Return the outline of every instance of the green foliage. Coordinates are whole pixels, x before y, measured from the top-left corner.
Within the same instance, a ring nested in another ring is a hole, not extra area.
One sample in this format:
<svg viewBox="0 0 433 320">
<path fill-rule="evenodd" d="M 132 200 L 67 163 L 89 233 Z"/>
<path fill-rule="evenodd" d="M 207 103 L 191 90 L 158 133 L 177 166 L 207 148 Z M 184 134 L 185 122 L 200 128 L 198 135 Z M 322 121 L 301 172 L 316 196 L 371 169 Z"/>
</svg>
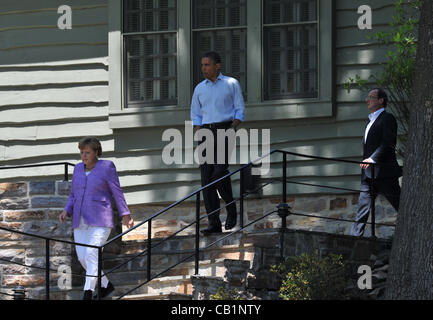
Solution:
<svg viewBox="0 0 433 320">
<path fill-rule="evenodd" d="M 316 300 L 339 299 L 345 298 L 343 292 L 347 284 L 345 277 L 345 266 L 340 255 L 331 254 L 321 259 L 316 249 L 315 254 L 303 254 L 297 257 L 290 257 L 283 263 L 271 267 L 271 271 L 279 274 L 283 280 L 280 290 L 280 297 L 285 300 Z"/>
<path fill-rule="evenodd" d="M 382 64 L 383 68 L 380 74 L 370 76 L 377 85 L 385 89 L 389 95 L 389 103 L 397 117 L 401 131 L 401 135 L 399 139 L 400 145 L 398 149 L 399 154 L 404 157 L 410 110 L 409 100 L 412 94 L 413 82 L 415 71 L 416 53 L 418 32 L 417 31 L 419 11 L 423 0 L 399 0 L 395 3 L 394 12 L 389 31 L 383 32 L 377 32 L 372 35 L 366 36 L 371 40 L 377 41 L 379 45 L 391 46 L 392 50 L 389 50 L 386 55 L 386 62 Z M 350 93 L 351 88 L 356 87 L 364 91 L 368 91 L 367 84 L 371 79 L 362 79 L 359 75 L 355 75 L 355 79 L 350 76 L 343 86 Z"/>
<path fill-rule="evenodd" d="M 210 300 L 244 300 L 240 295 L 239 293 L 238 293 L 234 290 L 225 291 L 223 287 L 219 287 L 216 293 L 212 295 L 210 295 Z"/>
</svg>

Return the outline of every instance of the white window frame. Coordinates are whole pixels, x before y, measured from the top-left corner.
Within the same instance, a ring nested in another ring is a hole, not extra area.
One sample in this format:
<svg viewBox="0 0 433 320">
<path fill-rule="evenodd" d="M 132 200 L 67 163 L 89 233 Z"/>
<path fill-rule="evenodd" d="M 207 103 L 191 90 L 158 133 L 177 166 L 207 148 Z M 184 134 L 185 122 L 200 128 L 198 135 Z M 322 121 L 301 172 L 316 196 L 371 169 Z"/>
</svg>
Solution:
<svg viewBox="0 0 433 320">
<path fill-rule="evenodd" d="M 247 85 L 248 99 L 246 103 L 246 121 L 260 121 L 325 117 L 333 117 L 335 79 L 333 29 L 334 0 L 318 0 L 318 44 L 319 62 L 318 78 L 319 92 L 316 98 L 303 98 L 279 100 L 263 100 L 264 85 L 263 44 L 263 15 L 262 0 L 248 0 L 247 11 Z M 164 126 L 182 126 L 186 120 L 190 120 L 190 101 L 193 90 L 192 41 L 192 0 L 178 0 L 177 65 L 178 104 L 174 106 L 160 106 L 141 108 L 125 108 L 124 104 L 123 73 L 122 1 L 116 0 L 109 0 L 109 124 L 112 129 Z"/>
</svg>

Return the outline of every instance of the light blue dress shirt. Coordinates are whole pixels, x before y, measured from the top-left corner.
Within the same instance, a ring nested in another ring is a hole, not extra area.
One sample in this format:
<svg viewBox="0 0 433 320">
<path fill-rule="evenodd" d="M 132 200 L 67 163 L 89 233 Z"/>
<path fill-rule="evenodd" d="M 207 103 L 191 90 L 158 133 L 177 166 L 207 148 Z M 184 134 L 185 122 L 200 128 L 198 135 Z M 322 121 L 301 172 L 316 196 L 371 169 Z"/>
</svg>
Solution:
<svg viewBox="0 0 433 320">
<path fill-rule="evenodd" d="M 215 83 L 208 79 L 204 80 L 197 85 L 194 91 L 191 104 L 191 119 L 194 125 L 200 125 L 213 123 L 233 121 L 235 118 L 243 122 L 245 118 L 245 106 L 240 85 L 238 81 L 234 78 L 225 76 L 220 73 Z"/>
</svg>

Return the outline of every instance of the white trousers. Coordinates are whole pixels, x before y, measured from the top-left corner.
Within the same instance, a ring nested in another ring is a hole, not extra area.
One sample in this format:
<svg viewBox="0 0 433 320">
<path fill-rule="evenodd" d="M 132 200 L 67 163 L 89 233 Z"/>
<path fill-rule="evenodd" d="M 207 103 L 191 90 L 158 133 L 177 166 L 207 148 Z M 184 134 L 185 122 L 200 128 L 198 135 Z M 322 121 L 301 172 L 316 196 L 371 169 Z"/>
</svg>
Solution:
<svg viewBox="0 0 433 320">
<path fill-rule="evenodd" d="M 90 290 L 94 291 L 98 280 L 97 276 L 98 274 L 98 249 L 81 246 L 76 246 L 77 257 L 81 264 L 86 271 L 86 279 L 84 287 L 84 290 Z M 74 229 L 74 236 L 75 242 L 97 246 L 99 246 L 106 242 L 111 232 L 111 228 L 103 227 L 94 227 L 86 225 L 81 220 L 80 226 Z M 101 282 L 103 288 L 107 287 L 109 282 L 106 276 L 103 276 Z M 103 270 L 101 273 L 104 274 Z"/>
</svg>

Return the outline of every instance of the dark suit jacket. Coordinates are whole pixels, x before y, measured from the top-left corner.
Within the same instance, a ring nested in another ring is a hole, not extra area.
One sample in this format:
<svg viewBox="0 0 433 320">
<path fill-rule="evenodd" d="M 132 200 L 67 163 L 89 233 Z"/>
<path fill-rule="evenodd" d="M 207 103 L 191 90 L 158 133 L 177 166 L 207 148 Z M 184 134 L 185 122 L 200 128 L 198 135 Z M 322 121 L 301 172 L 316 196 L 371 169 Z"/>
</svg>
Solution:
<svg viewBox="0 0 433 320">
<path fill-rule="evenodd" d="M 372 158 L 376 163 L 383 164 L 390 164 L 396 166 L 398 165 L 395 151 L 397 136 L 397 122 L 393 115 L 384 110 L 374 122 L 369 131 L 363 150 L 363 159 Z M 374 169 L 374 176 L 379 179 L 396 177 L 400 177 L 402 175 L 402 171 L 400 167 L 386 166 L 382 166 L 376 165 Z M 372 176 L 371 166 L 367 169 L 362 171 L 362 179 L 371 178 Z"/>
</svg>

